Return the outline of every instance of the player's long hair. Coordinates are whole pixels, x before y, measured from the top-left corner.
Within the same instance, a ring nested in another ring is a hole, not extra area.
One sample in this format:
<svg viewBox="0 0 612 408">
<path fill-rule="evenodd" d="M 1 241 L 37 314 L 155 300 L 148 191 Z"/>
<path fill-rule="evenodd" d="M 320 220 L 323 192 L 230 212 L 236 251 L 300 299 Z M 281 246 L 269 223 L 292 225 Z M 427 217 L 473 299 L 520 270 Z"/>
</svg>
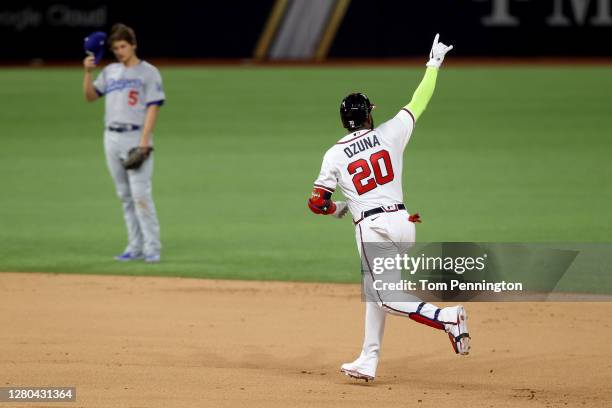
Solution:
<svg viewBox="0 0 612 408">
<path fill-rule="evenodd" d="M 108 42 L 111 48 L 114 42 L 123 40 L 127 42 L 132 45 L 136 45 L 137 44 L 136 40 L 136 36 L 134 30 L 130 27 L 121 23 L 117 23 L 112 26 Z"/>
</svg>

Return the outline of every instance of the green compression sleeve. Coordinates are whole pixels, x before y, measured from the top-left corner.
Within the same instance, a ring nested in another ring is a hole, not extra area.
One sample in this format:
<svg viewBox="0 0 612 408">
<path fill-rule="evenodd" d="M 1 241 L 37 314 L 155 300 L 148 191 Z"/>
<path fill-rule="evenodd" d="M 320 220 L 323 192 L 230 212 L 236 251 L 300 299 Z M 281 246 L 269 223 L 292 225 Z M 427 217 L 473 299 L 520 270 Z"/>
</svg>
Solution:
<svg viewBox="0 0 612 408">
<path fill-rule="evenodd" d="M 418 119 L 425 110 L 433 94 L 435 87 L 438 72 L 438 68 L 428 67 L 421 82 L 414 93 L 411 101 L 405 108 L 409 110 L 414 115 L 415 121 Z"/>
</svg>

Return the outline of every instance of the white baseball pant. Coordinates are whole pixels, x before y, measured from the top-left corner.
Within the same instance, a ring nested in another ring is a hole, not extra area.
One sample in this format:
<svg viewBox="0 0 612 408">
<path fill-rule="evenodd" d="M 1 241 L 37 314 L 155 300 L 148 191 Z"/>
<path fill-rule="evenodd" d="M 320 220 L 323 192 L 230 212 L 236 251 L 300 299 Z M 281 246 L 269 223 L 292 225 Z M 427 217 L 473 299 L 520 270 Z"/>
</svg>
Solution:
<svg viewBox="0 0 612 408">
<path fill-rule="evenodd" d="M 122 203 L 124 216 L 128 237 L 128 244 L 125 250 L 135 254 L 159 254 L 161 249 L 159 224 L 152 196 L 152 181 L 154 158 L 154 153 L 149 157 L 138 170 L 126 170 L 120 160 L 125 160 L 131 148 L 138 146 L 140 138 L 140 131 L 123 132 L 119 133 L 106 130 L 104 136 L 104 144 L 107 166 L 116 186 L 116 192 Z"/>
</svg>

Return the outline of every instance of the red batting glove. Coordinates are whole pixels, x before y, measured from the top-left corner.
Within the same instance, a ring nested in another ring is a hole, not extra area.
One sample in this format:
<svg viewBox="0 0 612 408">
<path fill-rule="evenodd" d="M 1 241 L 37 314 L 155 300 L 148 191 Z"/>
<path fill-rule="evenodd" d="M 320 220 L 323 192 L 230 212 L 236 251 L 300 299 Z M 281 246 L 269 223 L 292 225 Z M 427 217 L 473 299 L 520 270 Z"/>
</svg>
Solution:
<svg viewBox="0 0 612 408">
<path fill-rule="evenodd" d="M 413 223 L 421 223 L 420 216 L 418 213 L 416 213 L 409 216 L 408 220 Z"/>
</svg>

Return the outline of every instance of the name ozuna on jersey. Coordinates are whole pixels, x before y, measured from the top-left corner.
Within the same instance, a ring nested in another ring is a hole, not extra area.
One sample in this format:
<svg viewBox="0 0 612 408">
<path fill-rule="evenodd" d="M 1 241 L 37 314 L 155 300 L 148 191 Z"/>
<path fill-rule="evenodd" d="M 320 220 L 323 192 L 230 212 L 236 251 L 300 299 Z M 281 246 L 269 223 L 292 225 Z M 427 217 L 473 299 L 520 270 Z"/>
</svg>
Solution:
<svg viewBox="0 0 612 408">
<path fill-rule="evenodd" d="M 380 146 L 380 142 L 375 134 L 364 137 L 352 143 L 342 151 L 350 158 L 359 153 L 367 150 L 371 148 L 376 146 Z"/>
</svg>

